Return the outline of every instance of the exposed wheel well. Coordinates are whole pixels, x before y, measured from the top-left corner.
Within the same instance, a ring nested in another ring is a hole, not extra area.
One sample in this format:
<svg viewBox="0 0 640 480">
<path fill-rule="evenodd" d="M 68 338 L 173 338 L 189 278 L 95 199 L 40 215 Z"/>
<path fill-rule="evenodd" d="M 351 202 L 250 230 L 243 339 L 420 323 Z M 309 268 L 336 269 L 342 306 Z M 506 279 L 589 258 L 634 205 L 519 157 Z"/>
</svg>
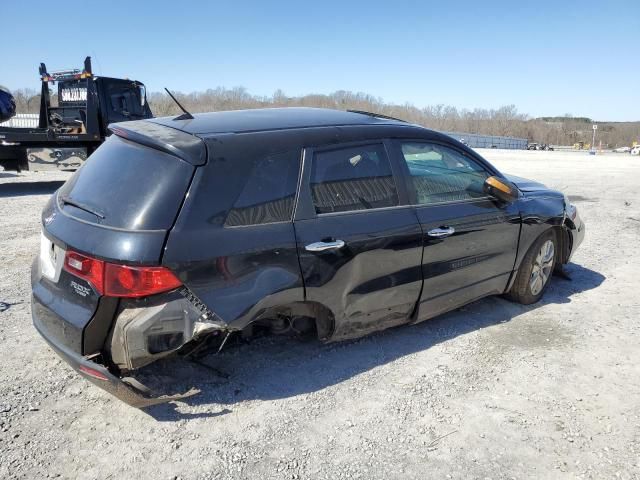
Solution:
<svg viewBox="0 0 640 480">
<path fill-rule="evenodd" d="M 557 226 L 551 228 L 554 231 L 558 245 L 558 255 L 556 263 L 556 269 L 561 269 L 563 264 L 566 264 L 570 255 L 572 244 L 572 238 L 570 234 L 566 225 Z"/>
<path fill-rule="evenodd" d="M 328 340 L 333 332 L 334 326 L 334 315 L 326 306 L 316 302 L 295 302 L 290 304 L 269 308 L 258 315 L 242 330 L 244 336 L 252 336 L 255 330 L 267 328 L 271 333 L 278 334 L 315 335 L 319 340 L 324 341 Z"/>
</svg>

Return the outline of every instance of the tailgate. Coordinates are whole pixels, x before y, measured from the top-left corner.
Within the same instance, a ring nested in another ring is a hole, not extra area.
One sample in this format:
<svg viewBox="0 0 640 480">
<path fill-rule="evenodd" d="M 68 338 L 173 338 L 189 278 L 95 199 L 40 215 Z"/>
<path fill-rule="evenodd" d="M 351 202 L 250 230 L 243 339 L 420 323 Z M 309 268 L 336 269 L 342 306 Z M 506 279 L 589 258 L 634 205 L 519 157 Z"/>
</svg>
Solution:
<svg viewBox="0 0 640 480">
<path fill-rule="evenodd" d="M 103 297 L 91 282 L 71 273 L 64 265 L 68 252 L 76 252 L 97 259 L 113 263 L 129 265 L 160 265 L 165 240 L 182 205 L 196 167 L 176 155 L 113 135 L 88 160 L 50 199 L 42 215 L 43 232 L 40 251 L 32 269 L 33 317 L 40 330 L 74 352 L 87 355 L 85 333 L 88 325 L 99 316 L 104 324 L 104 308 L 110 309 L 108 323 L 113 317 L 113 304 L 108 297 Z M 108 329 L 102 328 L 102 335 L 106 336 Z M 91 338 L 90 344 L 101 344 Z"/>
</svg>

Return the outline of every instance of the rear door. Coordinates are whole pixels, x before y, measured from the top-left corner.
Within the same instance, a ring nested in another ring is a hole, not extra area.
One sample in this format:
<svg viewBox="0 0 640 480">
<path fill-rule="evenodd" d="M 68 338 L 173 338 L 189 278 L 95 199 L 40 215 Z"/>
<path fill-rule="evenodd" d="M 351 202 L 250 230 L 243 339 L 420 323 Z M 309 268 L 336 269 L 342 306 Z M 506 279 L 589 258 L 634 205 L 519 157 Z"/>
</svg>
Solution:
<svg viewBox="0 0 640 480">
<path fill-rule="evenodd" d="M 503 292 L 514 266 L 520 229 L 520 217 L 516 206 L 500 203 L 488 197 L 483 191 L 483 183 L 486 178 L 497 173 L 489 165 L 452 144 L 423 141 L 398 141 L 394 142 L 394 153 L 401 159 L 408 183 L 407 187 L 411 203 L 416 204 L 416 212 L 424 233 L 423 241 L 424 249 L 422 264 L 424 283 L 417 315 L 419 321 L 460 306 L 480 297 Z"/>
<path fill-rule="evenodd" d="M 406 322 L 410 319 L 418 299 L 422 283 L 420 264 L 422 252 L 422 232 L 412 207 L 406 205 L 406 191 L 397 179 L 397 169 L 390 161 L 387 149 L 383 141 L 363 144 L 336 146 L 324 149 L 307 149 L 305 153 L 300 195 L 294 223 L 300 262 L 307 300 L 325 305 L 333 312 L 335 325 L 333 339 L 347 338 Z"/>
</svg>

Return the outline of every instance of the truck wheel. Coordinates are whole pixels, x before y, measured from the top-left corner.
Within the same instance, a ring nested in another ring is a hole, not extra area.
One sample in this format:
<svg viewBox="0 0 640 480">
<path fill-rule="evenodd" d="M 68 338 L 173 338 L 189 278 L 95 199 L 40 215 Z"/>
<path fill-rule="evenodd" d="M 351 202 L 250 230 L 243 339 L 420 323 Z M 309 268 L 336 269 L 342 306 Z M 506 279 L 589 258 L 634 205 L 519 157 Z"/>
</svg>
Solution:
<svg viewBox="0 0 640 480">
<path fill-rule="evenodd" d="M 549 230 L 537 239 L 524 257 L 517 273 L 515 281 L 507 295 L 507 297 L 516 302 L 523 304 L 530 304 L 538 302 L 548 286 L 555 267 L 556 259 L 558 250 L 556 237 L 553 231 Z"/>
</svg>

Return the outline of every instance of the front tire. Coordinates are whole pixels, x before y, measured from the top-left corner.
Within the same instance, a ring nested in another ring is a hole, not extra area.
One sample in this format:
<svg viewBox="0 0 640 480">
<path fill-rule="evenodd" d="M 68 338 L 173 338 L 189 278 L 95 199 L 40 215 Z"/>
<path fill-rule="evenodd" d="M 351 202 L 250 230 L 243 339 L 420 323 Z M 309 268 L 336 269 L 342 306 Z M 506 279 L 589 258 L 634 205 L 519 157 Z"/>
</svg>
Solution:
<svg viewBox="0 0 640 480">
<path fill-rule="evenodd" d="M 517 273 L 515 281 L 507 295 L 513 301 L 523 304 L 530 304 L 535 303 L 540 300 L 548 286 L 555 267 L 558 249 L 556 235 L 550 230 L 539 237 L 524 257 Z"/>
</svg>

